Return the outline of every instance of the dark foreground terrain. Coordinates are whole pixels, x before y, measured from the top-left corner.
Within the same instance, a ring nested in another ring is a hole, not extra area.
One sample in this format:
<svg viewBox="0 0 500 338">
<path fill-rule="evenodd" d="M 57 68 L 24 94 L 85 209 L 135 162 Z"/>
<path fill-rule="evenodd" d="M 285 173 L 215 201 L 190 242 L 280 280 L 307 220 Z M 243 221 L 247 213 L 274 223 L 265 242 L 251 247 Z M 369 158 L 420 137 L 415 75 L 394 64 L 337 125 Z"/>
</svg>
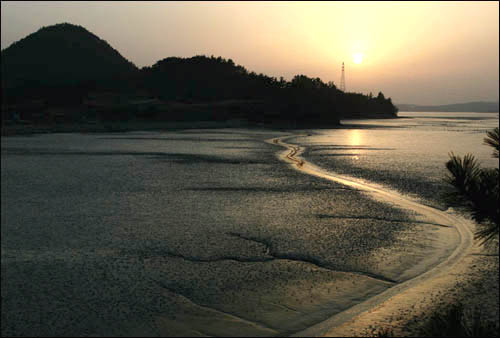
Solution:
<svg viewBox="0 0 500 338">
<path fill-rule="evenodd" d="M 1 222 L 2 272 L 2 335 L 70 335 L 220 335 L 287 335 L 310 326 L 400 282 L 402 273 L 410 266 L 442 245 L 440 233 L 452 234 L 454 230 L 433 224 L 390 206 L 373 201 L 358 191 L 295 171 L 275 157 L 280 148 L 263 141 L 284 133 L 251 130 L 219 129 L 170 132 L 144 132 L 85 134 L 53 134 L 2 138 L 1 184 L 2 218 Z"/>
</svg>

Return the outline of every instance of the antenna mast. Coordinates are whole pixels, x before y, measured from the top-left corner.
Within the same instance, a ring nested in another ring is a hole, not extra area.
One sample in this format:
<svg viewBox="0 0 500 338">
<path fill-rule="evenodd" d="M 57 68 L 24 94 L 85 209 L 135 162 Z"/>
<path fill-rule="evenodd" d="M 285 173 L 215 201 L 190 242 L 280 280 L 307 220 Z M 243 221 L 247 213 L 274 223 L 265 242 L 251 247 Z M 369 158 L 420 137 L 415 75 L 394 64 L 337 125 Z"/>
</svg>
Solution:
<svg viewBox="0 0 500 338">
<path fill-rule="evenodd" d="M 343 61 L 342 64 L 342 69 L 340 85 L 340 90 L 344 92 L 346 91 L 345 80 L 344 63 Z"/>
</svg>

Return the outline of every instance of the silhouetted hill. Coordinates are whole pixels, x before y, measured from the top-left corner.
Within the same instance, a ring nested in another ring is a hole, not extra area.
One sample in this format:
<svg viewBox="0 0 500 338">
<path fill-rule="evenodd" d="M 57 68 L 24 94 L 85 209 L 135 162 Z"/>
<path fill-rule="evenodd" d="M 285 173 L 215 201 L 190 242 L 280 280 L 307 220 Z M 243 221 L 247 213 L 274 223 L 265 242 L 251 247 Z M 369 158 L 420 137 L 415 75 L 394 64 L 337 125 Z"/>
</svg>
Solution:
<svg viewBox="0 0 500 338">
<path fill-rule="evenodd" d="M 5 104 L 2 108 L 2 121 L 19 115 L 21 119 L 44 123 L 48 121 L 63 120 L 71 123 L 87 119 L 122 121 L 141 119 L 169 121 L 236 120 L 286 126 L 330 126 L 339 124 L 340 118 L 365 117 L 369 118 L 395 117 L 397 112 L 390 98 L 386 98 L 381 92 L 375 97 L 358 93 L 345 93 L 337 89 L 333 82 L 325 83 L 318 78 L 310 78 L 304 75 L 297 75 L 290 81 L 252 72 L 228 59 L 220 57 L 195 56 L 190 58 L 169 57 L 159 61 L 152 66 L 139 70 L 108 44 L 82 27 L 65 23 L 43 28 L 6 48 L 1 54 L 2 72 L 2 93 Z"/>
<path fill-rule="evenodd" d="M 477 102 L 471 102 L 455 104 L 441 105 L 430 106 L 407 104 L 396 104 L 400 111 L 428 112 L 499 112 L 499 102 L 491 102 L 479 101 Z"/>
<path fill-rule="evenodd" d="M 177 100 L 190 102 L 217 101 L 230 99 L 253 100 L 264 100 L 262 111 L 241 112 L 234 112 L 233 117 L 246 119 L 258 122 L 276 122 L 285 121 L 298 125 L 317 124 L 323 122 L 333 124 L 338 123 L 340 118 L 355 117 L 395 117 L 397 110 L 393 105 L 390 98 L 386 99 L 382 93 L 376 97 L 355 93 L 345 93 L 337 89 L 333 83 L 324 83 L 318 78 L 310 78 L 304 75 L 297 75 L 290 81 L 247 71 L 242 65 L 236 65 L 232 60 L 219 57 L 196 56 L 189 58 L 170 57 L 157 62 L 153 67 L 145 67 L 141 70 L 142 86 L 159 98 L 166 100 Z"/>
<path fill-rule="evenodd" d="M 142 69 L 145 87 L 164 99 L 199 100 L 217 100 L 235 98 L 251 98 L 262 97 L 271 88 L 278 88 L 281 84 L 274 78 L 248 71 L 240 65 L 235 65 L 232 60 L 219 57 L 194 56 L 190 58 L 169 57 L 159 61 L 151 67 L 146 67 Z"/>
<path fill-rule="evenodd" d="M 84 82 L 105 80 L 123 74 L 138 70 L 135 66 L 121 55 L 106 42 L 82 27 L 66 23 L 62 23 L 42 28 L 9 46 L 1 52 L 2 87 L 6 88 L 44 86 L 74 85 Z"/>
</svg>

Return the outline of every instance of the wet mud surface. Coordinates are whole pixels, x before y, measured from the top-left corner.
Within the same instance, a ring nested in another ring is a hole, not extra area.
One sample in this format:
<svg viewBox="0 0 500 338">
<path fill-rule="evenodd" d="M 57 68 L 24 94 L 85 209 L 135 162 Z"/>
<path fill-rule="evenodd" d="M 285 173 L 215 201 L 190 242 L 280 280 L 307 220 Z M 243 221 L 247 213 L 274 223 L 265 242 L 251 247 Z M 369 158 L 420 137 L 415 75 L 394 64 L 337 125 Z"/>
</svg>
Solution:
<svg viewBox="0 0 500 338">
<path fill-rule="evenodd" d="M 137 132 L 105 135 L 61 134 L 2 139 L 1 237 L 2 335 L 167 335 L 269 336 L 294 334 L 412 277 L 404 272 L 421 258 L 432 254 L 454 230 L 388 204 L 375 201 L 361 191 L 292 170 L 275 155 L 281 148 L 263 141 L 286 134 L 277 132 L 229 129 L 179 132 Z"/>
</svg>

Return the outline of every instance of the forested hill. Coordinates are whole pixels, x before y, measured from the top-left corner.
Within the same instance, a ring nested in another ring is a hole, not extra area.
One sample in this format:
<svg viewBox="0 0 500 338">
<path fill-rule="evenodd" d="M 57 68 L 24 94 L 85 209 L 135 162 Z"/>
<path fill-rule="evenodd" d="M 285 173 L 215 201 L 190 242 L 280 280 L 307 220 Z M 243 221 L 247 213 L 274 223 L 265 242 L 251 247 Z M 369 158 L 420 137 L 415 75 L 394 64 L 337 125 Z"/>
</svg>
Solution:
<svg viewBox="0 0 500 338">
<path fill-rule="evenodd" d="M 255 111 L 251 117 L 257 120 L 273 120 L 292 119 L 297 122 L 307 123 L 330 122 L 337 121 L 343 117 L 383 117 L 396 116 L 397 110 L 392 103 L 390 98 L 386 99 L 381 92 L 376 97 L 355 93 L 345 93 L 337 89 L 333 83 L 324 83 L 318 78 L 311 78 L 304 75 L 297 75 L 290 81 L 252 72 L 240 65 L 236 65 L 232 60 L 219 57 L 196 56 L 188 58 L 169 57 L 158 62 L 151 67 L 144 67 L 141 71 L 142 82 L 141 86 L 161 99 L 168 100 L 213 101 L 232 99 L 243 99 L 264 100 L 266 104 L 266 111 L 259 113 Z"/>
<path fill-rule="evenodd" d="M 14 43 L 1 52 L 2 86 L 8 88 L 44 85 L 50 86 L 57 85 L 71 85 L 89 81 L 97 81 L 110 78 L 120 74 L 136 71 L 137 67 L 122 56 L 105 41 L 80 26 L 64 23 L 42 28 L 37 31 Z"/>
<path fill-rule="evenodd" d="M 106 109 L 113 110 L 113 118 L 124 119 L 134 118 L 134 107 L 125 110 L 124 102 L 135 102 L 146 99 L 162 103 L 150 109 L 154 113 L 147 115 L 156 119 L 188 120 L 213 118 L 218 120 L 241 119 L 256 122 L 282 123 L 292 125 L 336 125 L 341 118 L 358 117 L 395 117 L 398 109 L 381 93 L 374 97 L 357 93 L 345 93 L 337 89 L 333 82 L 325 83 L 318 78 L 312 78 L 299 74 L 289 81 L 251 72 L 231 60 L 220 57 L 195 56 L 188 58 L 168 57 L 149 67 L 138 69 L 108 44 L 82 27 L 69 24 L 57 24 L 40 30 L 13 44 L 2 52 L 2 88 L 4 101 L 12 105 L 35 100 L 50 106 L 82 105 L 91 95 L 95 106 L 104 107 L 99 102 L 100 93 L 119 96 L 120 106 L 112 107 L 108 104 Z M 194 114 L 188 109 L 183 113 L 171 109 L 165 110 L 165 103 L 179 102 L 184 105 L 211 104 L 205 111 Z M 229 100 L 240 104 L 222 113 L 218 103 Z M 129 111 L 121 115 L 120 111 Z"/>
<path fill-rule="evenodd" d="M 270 89 L 282 87 L 285 83 L 283 79 L 279 82 L 274 78 L 248 71 L 243 67 L 235 64 L 231 59 L 227 60 L 221 57 L 194 56 L 190 58 L 169 57 L 159 61 L 151 67 L 145 67 L 141 70 L 145 86 L 157 95 L 166 99 L 180 99 L 213 100 L 236 98 L 260 98 L 268 94 Z"/>
</svg>

